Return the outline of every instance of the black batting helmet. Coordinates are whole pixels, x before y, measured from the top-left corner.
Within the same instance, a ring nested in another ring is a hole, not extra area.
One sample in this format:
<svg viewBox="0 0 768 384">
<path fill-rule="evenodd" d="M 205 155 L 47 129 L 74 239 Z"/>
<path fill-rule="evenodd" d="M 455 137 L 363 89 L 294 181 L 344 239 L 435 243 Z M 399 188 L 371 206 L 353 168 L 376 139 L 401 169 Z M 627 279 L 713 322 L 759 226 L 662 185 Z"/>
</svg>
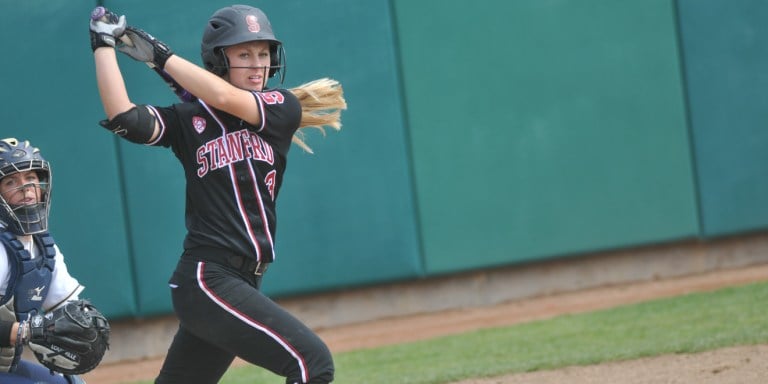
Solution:
<svg viewBox="0 0 768 384">
<path fill-rule="evenodd" d="M 0 182 L 7 176 L 21 172 L 36 171 L 39 181 L 39 185 L 25 185 L 21 188 L 40 188 L 40 200 L 32 204 L 16 206 L 11 206 L 4 196 L 0 194 L 0 221 L 13 233 L 19 235 L 26 235 L 44 232 L 48 227 L 48 217 L 50 205 L 50 197 L 52 182 L 52 176 L 50 165 L 40 154 L 39 148 L 32 147 L 28 141 L 21 141 L 14 138 L 0 139 Z"/>
<path fill-rule="evenodd" d="M 215 74 L 221 76 L 227 73 L 228 65 L 222 49 L 229 46 L 251 41 L 268 41 L 270 45 L 270 52 L 271 60 L 269 72 L 270 78 L 279 72 L 281 83 L 284 79 L 285 67 L 285 56 L 282 43 L 276 39 L 270 22 L 264 12 L 257 8 L 245 5 L 232 5 L 218 10 L 211 16 L 206 25 L 203 35 L 201 46 L 201 53 L 202 61 L 206 69 Z"/>
</svg>

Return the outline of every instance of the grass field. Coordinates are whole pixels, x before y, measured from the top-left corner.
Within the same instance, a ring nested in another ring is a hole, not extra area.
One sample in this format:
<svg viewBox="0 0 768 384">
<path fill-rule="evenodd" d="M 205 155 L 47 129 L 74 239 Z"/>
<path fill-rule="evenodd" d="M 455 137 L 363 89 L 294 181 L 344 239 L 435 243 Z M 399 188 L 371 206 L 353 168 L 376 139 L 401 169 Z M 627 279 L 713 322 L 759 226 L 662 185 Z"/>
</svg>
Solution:
<svg viewBox="0 0 768 384">
<path fill-rule="evenodd" d="M 690 353 L 738 345 L 768 343 L 768 282 L 704 292 L 576 315 L 570 315 L 507 327 L 481 330 L 464 334 L 392 346 L 341 353 L 334 356 L 337 371 L 335 384 L 357 383 L 375 384 L 382 383 L 446 383 L 468 378 L 496 376 L 508 373 L 550 369 L 572 365 L 582 365 L 674 353 Z M 232 384 L 284 382 L 278 377 L 252 365 L 229 369 L 221 383 Z"/>
</svg>

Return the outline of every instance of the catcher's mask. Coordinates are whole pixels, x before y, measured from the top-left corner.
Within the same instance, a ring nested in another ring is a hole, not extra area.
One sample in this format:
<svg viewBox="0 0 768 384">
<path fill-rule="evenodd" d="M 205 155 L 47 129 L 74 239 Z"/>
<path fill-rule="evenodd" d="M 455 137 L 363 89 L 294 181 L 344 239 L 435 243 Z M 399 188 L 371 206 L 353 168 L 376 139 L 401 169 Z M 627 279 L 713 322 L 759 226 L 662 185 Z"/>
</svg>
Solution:
<svg viewBox="0 0 768 384">
<path fill-rule="evenodd" d="M 215 12 L 207 22 L 203 35 L 201 46 L 201 55 L 205 68 L 209 71 L 219 76 L 223 76 L 228 72 L 229 68 L 223 49 L 229 46 L 252 41 L 268 41 L 270 46 L 270 64 L 268 77 L 272 79 L 278 72 L 281 85 L 284 80 L 285 74 L 285 55 L 283 45 L 274 35 L 271 24 L 266 16 L 260 9 L 245 5 L 234 5 L 222 8 Z"/>
<path fill-rule="evenodd" d="M 49 163 L 43 159 L 38 148 L 32 147 L 28 141 L 20 141 L 14 138 L 7 138 L 0 141 L 0 189 L 5 189 L 4 179 L 8 176 L 21 172 L 34 171 L 39 179 L 39 183 L 28 183 L 10 188 L 0 195 L 0 221 L 13 233 L 19 235 L 27 235 L 45 232 L 48 227 L 48 220 L 50 205 L 50 196 L 52 184 L 52 174 Z M 15 193 L 24 193 L 25 189 L 37 189 L 36 194 L 40 196 L 33 203 L 12 206 L 6 197 L 10 197 Z"/>
</svg>

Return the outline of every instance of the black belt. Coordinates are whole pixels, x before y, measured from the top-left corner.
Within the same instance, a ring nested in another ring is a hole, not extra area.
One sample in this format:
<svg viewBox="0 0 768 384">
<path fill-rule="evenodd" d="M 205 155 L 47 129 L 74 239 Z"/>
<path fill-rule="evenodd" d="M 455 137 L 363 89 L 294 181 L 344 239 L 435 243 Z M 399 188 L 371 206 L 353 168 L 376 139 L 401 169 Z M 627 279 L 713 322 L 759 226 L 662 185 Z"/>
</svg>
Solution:
<svg viewBox="0 0 768 384">
<path fill-rule="evenodd" d="M 196 247 L 185 251 L 184 254 L 199 260 L 216 263 L 224 265 L 228 265 L 239 271 L 248 275 L 262 276 L 267 270 L 269 263 L 256 260 L 250 257 L 234 253 L 226 249 L 210 247 Z"/>
</svg>

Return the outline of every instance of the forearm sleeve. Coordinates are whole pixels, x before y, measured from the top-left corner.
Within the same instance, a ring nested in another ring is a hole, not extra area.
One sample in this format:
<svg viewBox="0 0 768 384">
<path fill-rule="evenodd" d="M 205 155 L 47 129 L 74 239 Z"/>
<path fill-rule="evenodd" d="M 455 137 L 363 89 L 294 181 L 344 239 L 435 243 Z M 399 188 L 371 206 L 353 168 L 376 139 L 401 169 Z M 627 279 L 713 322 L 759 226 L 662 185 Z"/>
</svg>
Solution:
<svg viewBox="0 0 768 384">
<path fill-rule="evenodd" d="M 11 343 L 11 332 L 15 321 L 0 321 L 0 347 L 8 347 L 12 346 Z"/>
</svg>

